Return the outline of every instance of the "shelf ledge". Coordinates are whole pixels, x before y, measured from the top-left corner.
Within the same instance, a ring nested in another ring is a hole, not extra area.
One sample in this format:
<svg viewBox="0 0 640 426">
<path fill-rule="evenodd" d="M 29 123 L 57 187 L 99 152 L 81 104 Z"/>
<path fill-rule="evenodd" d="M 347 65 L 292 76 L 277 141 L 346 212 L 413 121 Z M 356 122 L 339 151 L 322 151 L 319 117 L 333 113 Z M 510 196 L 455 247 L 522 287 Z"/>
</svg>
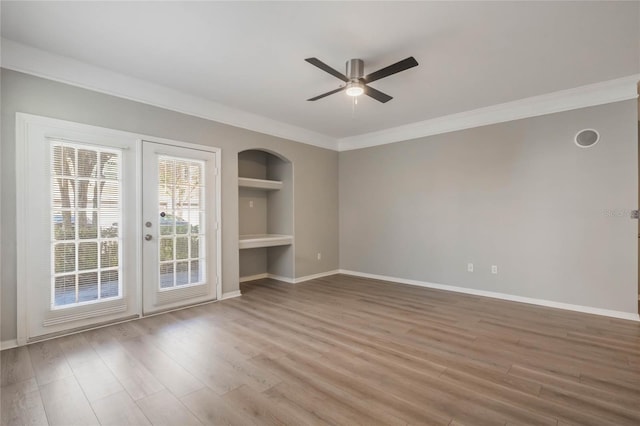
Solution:
<svg viewBox="0 0 640 426">
<path fill-rule="evenodd" d="M 251 235 L 240 235 L 239 242 L 239 249 L 245 249 L 277 246 L 290 245 L 293 243 L 293 236 L 289 235 L 273 234 L 253 234 Z"/>
<path fill-rule="evenodd" d="M 248 188 L 267 190 L 277 190 L 281 189 L 283 184 L 282 181 L 269 180 L 239 177 L 238 182 L 239 187 Z"/>
</svg>

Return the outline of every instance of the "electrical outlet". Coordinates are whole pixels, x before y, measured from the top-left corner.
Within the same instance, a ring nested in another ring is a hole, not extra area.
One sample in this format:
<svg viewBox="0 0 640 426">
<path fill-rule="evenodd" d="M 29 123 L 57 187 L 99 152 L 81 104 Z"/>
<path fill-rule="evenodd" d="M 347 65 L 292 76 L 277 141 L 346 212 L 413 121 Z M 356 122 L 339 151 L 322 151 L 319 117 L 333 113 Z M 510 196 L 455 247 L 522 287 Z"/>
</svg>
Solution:
<svg viewBox="0 0 640 426">
<path fill-rule="evenodd" d="M 498 269 L 497 265 L 492 265 L 491 268 L 491 272 L 492 274 L 496 274 L 498 273 Z"/>
<path fill-rule="evenodd" d="M 474 271 L 474 267 L 473 263 L 468 263 L 467 267 L 467 271 L 469 272 L 473 272 Z"/>
<path fill-rule="evenodd" d="M 322 257 L 322 255 L 319 251 L 317 254 L 317 260 L 320 261 Z"/>
<path fill-rule="evenodd" d="M 253 200 L 250 200 L 249 203 L 249 207 L 252 208 L 254 207 L 254 203 Z"/>
</svg>

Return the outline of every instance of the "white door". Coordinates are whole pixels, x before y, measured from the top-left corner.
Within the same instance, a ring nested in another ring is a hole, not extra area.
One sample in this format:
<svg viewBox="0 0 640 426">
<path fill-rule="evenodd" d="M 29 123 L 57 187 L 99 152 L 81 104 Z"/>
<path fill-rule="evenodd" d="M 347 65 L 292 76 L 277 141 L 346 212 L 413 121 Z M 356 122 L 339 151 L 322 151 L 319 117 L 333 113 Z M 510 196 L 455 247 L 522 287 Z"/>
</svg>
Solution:
<svg viewBox="0 0 640 426">
<path fill-rule="evenodd" d="M 48 336 L 182 306 L 216 299 L 220 294 L 219 274 L 220 266 L 218 152 L 187 148 L 185 143 L 169 141 L 165 144 L 143 142 L 141 135 L 19 113 L 16 122 L 16 162 L 18 183 L 16 188 L 18 345 Z"/>
<path fill-rule="evenodd" d="M 136 212 L 139 185 L 136 177 L 137 149 L 138 141 L 129 135 L 114 134 L 105 130 L 89 131 L 83 126 L 66 125 L 56 120 L 35 118 L 18 120 L 18 136 L 17 162 L 19 181 L 17 196 L 18 274 L 18 343 L 23 344 L 31 339 L 104 322 L 139 315 L 140 299 L 136 286 L 138 275 L 136 234 L 139 221 Z"/>
<path fill-rule="evenodd" d="M 217 174 L 216 153 L 201 150 L 143 141 L 143 226 L 142 230 L 143 256 L 143 312 L 146 314 L 216 299 L 219 281 L 217 262 L 217 208 L 215 195 Z"/>
</svg>

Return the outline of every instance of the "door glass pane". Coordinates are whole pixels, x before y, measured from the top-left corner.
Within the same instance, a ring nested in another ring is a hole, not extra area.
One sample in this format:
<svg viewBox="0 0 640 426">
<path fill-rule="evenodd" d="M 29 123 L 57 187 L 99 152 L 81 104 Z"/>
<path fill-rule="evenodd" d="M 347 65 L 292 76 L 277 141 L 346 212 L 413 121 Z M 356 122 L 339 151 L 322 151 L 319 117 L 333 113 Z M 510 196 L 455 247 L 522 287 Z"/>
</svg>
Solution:
<svg viewBox="0 0 640 426">
<path fill-rule="evenodd" d="M 190 278 L 192 282 L 196 282 L 200 280 L 201 271 L 200 270 L 200 265 L 198 260 L 196 260 L 190 262 L 190 270 L 191 278 Z"/>
<path fill-rule="evenodd" d="M 54 273 L 63 273 L 72 272 L 76 270 L 76 243 L 65 243 L 63 244 L 55 244 L 54 247 Z"/>
<path fill-rule="evenodd" d="M 188 268 L 188 262 L 177 262 L 176 265 L 176 285 L 178 286 L 185 285 L 189 283 Z"/>
<path fill-rule="evenodd" d="M 169 262 L 165 263 L 160 263 L 160 288 L 162 289 L 171 288 L 175 286 L 174 281 L 174 262 Z"/>
<path fill-rule="evenodd" d="M 51 219 L 53 260 L 51 270 L 52 309 L 62 308 L 122 297 L 120 248 L 121 244 L 119 228 L 121 221 L 122 202 L 121 197 L 121 151 L 87 146 L 81 144 L 59 141 L 51 141 Z"/>
<path fill-rule="evenodd" d="M 101 298 L 117 297 L 119 292 L 119 277 L 118 270 L 109 270 L 101 272 Z"/>
<path fill-rule="evenodd" d="M 93 301 L 98 299 L 98 288 L 99 284 L 98 279 L 98 275 L 95 271 L 90 273 L 83 273 L 78 275 L 78 298 L 79 302 Z"/>
<path fill-rule="evenodd" d="M 75 273 L 70 275 L 62 276 L 55 277 L 54 282 L 54 291 L 55 305 L 64 305 L 71 304 L 75 303 L 76 297 L 76 277 Z"/>
<path fill-rule="evenodd" d="M 101 241 L 100 246 L 100 261 L 101 269 L 105 270 L 117 267 L 119 263 L 119 248 L 118 241 L 109 240 L 105 241 Z"/>
<path fill-rule="evenodd" d="M 202 223 L 206 213 L 204 201 L 205 182 L 202 178 L 205 174 L 205 162 L 169 156 L 160 156 L 158 161 L 158 197 L 159 233 L 161 237 L 158 246 L 160 263 L 158 287 L 164 291 L 189 285 L 205 284 L 205 272 L 204 247 L 205 237 Z"/>
<path fill-rule="evenodd" d="M 174 251 L 173 247 L 174 239 L 172 238 L 160 238 L 160 261 L 164 262 L 165 261 L 170 261 L 174 260 L 174 254 L 173 256 Z"/>
<path fill-rule="evenodd" d="M 188 239 L 189 238 L 180 236 L 176 238 L 176 259 L 180 260 L 185 259 L 189 257 L 188 243 Z"/>
<path fill-rule="evenodd" d="M 98 268 L 98 257 L 97 242 L 82 242 L 78 244 L 78 270 L 92 270 Z"/>
</svg>

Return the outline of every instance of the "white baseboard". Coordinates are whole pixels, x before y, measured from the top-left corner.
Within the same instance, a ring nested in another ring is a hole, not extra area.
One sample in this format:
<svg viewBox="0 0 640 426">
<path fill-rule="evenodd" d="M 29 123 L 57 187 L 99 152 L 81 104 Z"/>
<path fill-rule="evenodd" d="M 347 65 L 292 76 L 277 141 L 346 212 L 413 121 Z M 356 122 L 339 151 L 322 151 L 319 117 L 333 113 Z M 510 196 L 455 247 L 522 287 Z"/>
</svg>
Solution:
<svg viewBox="0 0 640 426">
<path fill-rule="evenodd" d="M 17 339 L 8 339 L 10 340 L 1 341 L 0 344 L 0 351 L 2 350 L 14 348 L 18 346 L 17 341 Z"/>
<path fill-rule="evenodd" d="M 295 278 L 291 278 L 272 274 L 266 273 L 243 277 L 240 277 L 240 282 L 245 282 L 268 278 L 292 284 L 296 284 L 315 279 L 337 274 L 340 273 L 339 270 L 333 270 L 301 277 Z"/>
<path fill-rule="evenodd" d="M 578 305 L 520 296 L 501 293 L 454 286 L 421 281 L 353 271 L 340 269 L 338 273 L 360 277 L 393 282 L 423 287 L 443 290 L 474 295 L 531 304 L 561 309 L 586 313 L 616 318 L 635 321 L 640 321 L 640 315 L 632 313 Z"/>
<path fill-rule="evenodd" d="M 239 290 L 235 290 L 237 291 L 232 291 L 224 293 L 223 293 L 221 298 L 220 299 L 220 300 L 224 300 L 233 298 L 241 296 L 241 291 Z"/>
<path fill-rule="evenodd" d="M 271 274 L 267 274 L 268 276 L 268 278 L 276 280 L 281 281 L 292 284 L 295 284 L 296 282 L 295 278 L 291 278 L 277 275 Z"/>
<path fill-rule="evenodd" d="M 311 280 L 321 278 L 328 276 L 335 275 L 339 273 L 339 270 L 331 270 L 333 271 L 328 271 L 320 273 L 305 276 L 296 278 L 293 283 L 300 283 Z"/>
<path fill-rule="evenodd" d="M 240 277 L 239 280 L 240 283 L 252 281 L 267 278 L 269 278 L 269 274 L 267 273 L 263 273 L 261 274 L 252 275 L 250 276 Z"/>
</svg>

